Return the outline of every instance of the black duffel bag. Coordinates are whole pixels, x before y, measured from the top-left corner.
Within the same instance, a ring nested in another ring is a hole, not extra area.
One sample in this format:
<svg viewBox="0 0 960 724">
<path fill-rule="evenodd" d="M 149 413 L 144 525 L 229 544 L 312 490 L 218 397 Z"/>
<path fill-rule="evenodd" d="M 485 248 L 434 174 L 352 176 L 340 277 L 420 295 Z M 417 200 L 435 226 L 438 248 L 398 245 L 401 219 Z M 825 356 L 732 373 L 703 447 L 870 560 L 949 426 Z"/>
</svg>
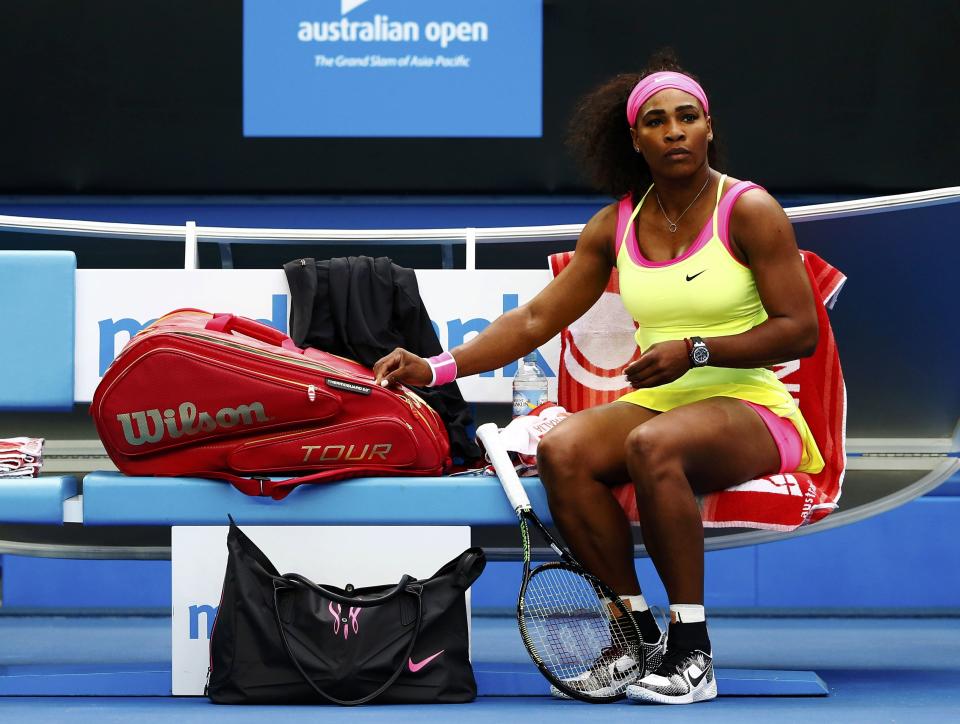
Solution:
<svg viewBox="0 0 960 724">
<path fill-rule="evenodd" d="M 463 703 L 476 698 L 476 684 L 469 658 L 468 625 L 464 593 L 482 571 L 486 562 L 482 549 L 470 548 L 427 579 L 417 580 L 405 575 L 398 584 L 356 589 L 317 585 L 297 573 L 282 575 L 231 519 L 228 537 L 228 558 L 222 598 L 210 640 L 211 664 L 206 693 L 214 703 L 231 704 L 332 703 L 347 705 L 367 703 Z"/>
</svg>

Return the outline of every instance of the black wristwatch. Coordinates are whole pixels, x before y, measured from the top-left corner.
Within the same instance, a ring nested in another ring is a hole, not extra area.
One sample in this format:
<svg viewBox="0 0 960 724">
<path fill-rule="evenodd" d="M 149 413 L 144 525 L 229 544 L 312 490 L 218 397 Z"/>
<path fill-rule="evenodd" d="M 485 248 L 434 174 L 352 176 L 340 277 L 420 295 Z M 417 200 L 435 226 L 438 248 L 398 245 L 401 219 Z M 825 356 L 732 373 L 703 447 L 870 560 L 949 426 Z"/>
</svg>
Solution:
<svg viewBox="0 0 960 724">
<path fill-rule="evenodd" d="M 704 341 L 701 337 L 695 336 L 687 339 L 688 353 L 689 359 L 692 367 L 702 367 L 708 364 L 710 356 L 709 349 Z"/>
</svg>

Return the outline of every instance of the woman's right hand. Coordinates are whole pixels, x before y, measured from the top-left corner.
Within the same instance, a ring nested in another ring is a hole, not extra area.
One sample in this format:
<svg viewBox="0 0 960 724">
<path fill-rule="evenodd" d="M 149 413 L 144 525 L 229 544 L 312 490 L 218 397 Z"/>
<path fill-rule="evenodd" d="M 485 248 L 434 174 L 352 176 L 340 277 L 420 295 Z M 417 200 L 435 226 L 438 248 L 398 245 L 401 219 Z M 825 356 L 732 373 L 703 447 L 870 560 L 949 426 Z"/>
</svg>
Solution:
<svg viewBox="0 0 960 724">
<path fill-rule="evenodd" d="M 373 369 L 376 380 L 376 384 L 384 386 L 401 383 L 420 387 L 427 386 L 433 378 L 433 374 L 429 364 L 425 359 L 402 348 L 398 347 L 375 363 Z"/>
</svg>

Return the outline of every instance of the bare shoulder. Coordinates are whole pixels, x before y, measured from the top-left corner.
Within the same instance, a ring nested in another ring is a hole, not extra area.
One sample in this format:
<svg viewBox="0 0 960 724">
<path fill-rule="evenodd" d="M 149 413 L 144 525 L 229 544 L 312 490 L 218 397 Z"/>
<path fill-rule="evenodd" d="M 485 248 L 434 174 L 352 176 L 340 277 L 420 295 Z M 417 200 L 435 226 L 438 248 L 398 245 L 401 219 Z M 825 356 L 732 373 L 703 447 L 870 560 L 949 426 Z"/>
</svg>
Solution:
<svg viewBox="0 0 960 724">
<path fill-rule="evenodd" d="M 613 261 L 614 240 L 617 226 L 618 204 L 614 202 L 605 206 L 595 213 L 585 225 L 577 242 L 577 251 L 587 251 L 598 254 L 602 254 Z"/>
<path fill-rule="evenodd" d="M 742 194 L 734 205 L 731 215 L 731 230 L 735 232 L 739 228 L 765 221 L 786 220 L 785 212 L 775 198 L 762 188 L 752 188 Z"/>
<path fill-rule="evenodd" d="M 778 257 L 796 252 L 796 242 L 791 223 L 781 206 L 768 192 L 761 188 L 752 188 L 742 194 L 733 207 L 730 218 L 729 234 L 733 249 L 740 260 L 751 266 L 762 258 Z"/>
<path fill-rule="evenodd" d="M 595 213 L 585 225 L 582 233 L 588 233 L 592 235 L 607 233 L 612 238 L 615 232 L 617 222 L 618 210 L 618 202 L 613 202 L 605 206 Z"/>
</svg>

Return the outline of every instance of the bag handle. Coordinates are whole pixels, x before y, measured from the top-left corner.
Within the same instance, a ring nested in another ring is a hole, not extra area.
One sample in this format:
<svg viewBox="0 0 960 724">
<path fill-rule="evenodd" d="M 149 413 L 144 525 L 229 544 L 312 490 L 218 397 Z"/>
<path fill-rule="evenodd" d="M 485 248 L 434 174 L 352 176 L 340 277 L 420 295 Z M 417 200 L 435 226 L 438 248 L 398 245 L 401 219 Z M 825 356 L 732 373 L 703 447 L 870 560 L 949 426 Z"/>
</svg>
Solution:
<svg viewBox="0 0 960 724">
<path fill-rule="evenodd" d="M 386 691 L 399 677 L 403 671 L 412 653 L 419 634 L 422 618 L 422 599 L 418 589 L 407 591 L 417 599 L 417 609 L 416 624 L 412 634 L 410 642 L 405 651 L 398 667 L 383 685 L 372 693 L 358 699 L 350 700 L 339 699 L 325 692 L 308 676 L 290 648 L 283 623 L 280 617 L 278 595 L 280 589 L 279 580 L 275 579 L 274 584 L 273 608 L 282 643 L 289 658 L 305 682 L 318 694 L 327 701 L 344 706 L 352 706 L 368 703 Z"/>
<path fill-rule="evenodd" d="M 284 499 L 298 484 L 313 482 L 333 482 L 349 475 L 349 471 L 343 469 L 337 470 L 332 469 L 310 474 L 276 481 L 272 480 L 268 477 L 258 476 L 247 478 L 223 472 L 209 473 L 210 477 L 228 482 L 238 490 L 246 495 L 254 497 L 270 497 L 277 500 Z"/>
<path fill-rule="evenodd" d="M 313 590 L 322 596 L 342 604 L 359 607 L 375 607 L 386 603 L 395 598 L 406 589 L 409 584 L 415 580 L 412 576 L 404 574 L 397 585 L 382 595 L 377 597 L 362 599 L 345 596 L 322 586 L 314 583 L 303 575 L 292 573 L 281 576 L 285 580 L 301 584 Z"/>
<path fill-rule="evenodd" d="M 355 468 L 330 468 L 315 473 L 291 478 L 276 480 L 263 476 L 255 476 L 248 478 L 221 471 L 214 472 L 196 471 L 189 474 L 228 482 L 245 495 L 256 497 L 270 497 L 276 500 L 282 500 L 297 486 L 304 483 L 323 482 L 334 482 L 350 478 L 359 477 Z M 361 468 L 366 476 L 374 476 L 379 475 L 400 477 L 421 474 L 439 474 L 438 469 L 403 470 L 393 467 L 368 465 Z"/>
<path fill-rule="evenodd" d="M 205 329 L 227 333 L 237 332 L 266 343 L 281 347 L 286 350 L 297 353 L 303 354 L 303 349 L 299 348 L 289 336 L 270 326 L 255 320 L 232 314 L 224 313 L 214 313 L 213 318 L 206 323 Z"/>
</svg>

